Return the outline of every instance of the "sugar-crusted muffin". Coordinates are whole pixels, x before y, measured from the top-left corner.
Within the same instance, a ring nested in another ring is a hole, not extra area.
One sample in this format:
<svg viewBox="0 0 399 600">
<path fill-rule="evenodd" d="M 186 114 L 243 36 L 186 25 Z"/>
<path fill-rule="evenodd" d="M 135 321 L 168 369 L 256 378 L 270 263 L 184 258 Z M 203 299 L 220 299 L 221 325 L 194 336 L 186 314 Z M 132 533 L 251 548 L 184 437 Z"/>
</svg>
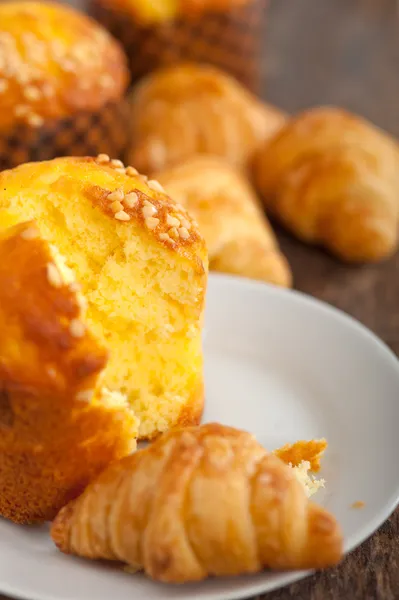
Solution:
<svg viewBox="0 0 399 600">
<path fill-rule="evenodd" d="M 20 523 L 39 522 L 52 519 L 62 507 L 81 492 L 89 482 L 111 462 L 125 456 L 135 449 L 138 432 L 138 421 L 122 395 L 112 392 L 101 384 L 101 375 L 107 363 L 109 353 L 93 333 L 87 320 L 85 303 L 71 271 L 66 268 L 56 250 L 42 236 L 34 220 L 11 226 L 19 217 L 0 211 L 0 506 L 0 515 Z"/>
<path fill-rule="evenodd" d="M 267 0 L 88 0 L 89 12 L 113 34 L 123 45 L 129 61 L 133 82 L 163 66 L 172 65 L 182 60 L 211 64 L 225 70 L 255 92 L 260 92 L 262 80 L 262 59 L 266 17 Z"/>
<path fill-rule="evenodd" d="M 71 153 L 81 154 L 96 153 L 102 150 L 118 154 L 123 151 L 126 141 L 126 105 L 123 99 L 129 80 L 126 58 L 120 45 L 99 25 L 90 18 L 65 5 L 41 1 L 6 1 L 0 3 L 0 170 L 30 160 L 41 160 Z"/>
<path fill-rule="evenodd" d="M 139 438 L 150 438 L 177 425 L 198 424 L 203 408 L 203 365 L 201 333 L 207 278 L 207 253 L 204 240 L 190 216 L 167 196 L 158 183 L 139 176 L 136 170 L 104 155 L 95 158 L 63 158 L 41 163 L 27 164 L 0 174 L 0 223 L 2 218 L 1 208 L 10 210 L 22 220 L 35 219 L 42 237 L 56 247 L 76 276 L 88 305 L 86 317 L 87 326 L 111 355 L 102 375 L 102 382 L 110 391 L 123 394 L 140 421 Z"/>
</svg>

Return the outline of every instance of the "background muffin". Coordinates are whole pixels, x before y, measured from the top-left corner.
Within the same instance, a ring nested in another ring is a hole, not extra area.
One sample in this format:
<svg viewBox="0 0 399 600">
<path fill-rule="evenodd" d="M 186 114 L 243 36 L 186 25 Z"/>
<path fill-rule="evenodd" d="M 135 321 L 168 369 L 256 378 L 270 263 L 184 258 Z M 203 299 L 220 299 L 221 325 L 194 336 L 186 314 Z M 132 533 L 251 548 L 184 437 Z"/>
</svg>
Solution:
<svg viewBox="0 0 399 600">
<path fill-rule="evenodd" d="M 89 18 L 68 7 L 55 2 L 0 2 L 0 169 L 11 167 L 30 160 L 41 160 L 68 154 L 84 155 L 97 153 L 102 150 L 118 155 L 123 151 L 126 141 L 126 107 L 122 99 L 128 84 L 128 73 L 125 56 L 118 43 L 105 31 Z"/>
<path fill-rule="evenodd" d="M 182 59 L 212 64 L 229 72 L 254 91 L 259 91 L 261 82 L 261 45 L 265 29 L 266 0 L 169 0 L 155 2 L 151 0 L 88 0 L 91 13 L 123 43 L 129 59 L 133 82 L 160 66 L 170 65 Z"/>
</svg>

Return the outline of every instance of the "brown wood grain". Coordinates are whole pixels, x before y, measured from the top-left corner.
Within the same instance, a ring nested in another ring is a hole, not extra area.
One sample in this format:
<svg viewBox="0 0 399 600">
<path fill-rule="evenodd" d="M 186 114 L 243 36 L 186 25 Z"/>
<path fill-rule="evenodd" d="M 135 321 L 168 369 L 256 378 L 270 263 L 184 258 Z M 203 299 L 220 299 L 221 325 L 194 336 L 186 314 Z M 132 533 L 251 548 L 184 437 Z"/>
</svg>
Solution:
<svg viewBox="0 0 399 600">
<path fill-rule="evenodd" d="M 399 3 L 394 0 L 271 0 L 271 10 L 265 47 L 266 57 L 265 64 L 266 98 L 292 113 L 318 104 L 337 104 L 361 114 L 399 137 Z M 399 355 L 399 255 L 384 264 L 359 268 L 350 268 L 341 264 L 322 251 L 308 248 L 279 231 L 281 244 L 293 267 L 296 288 L 319 298 L 351 314 L 376 333 Z M 310 577 L 287 588 L 259 597 L 264 600 L 398 600 L 399 593 L 399 510 L 374 536 L 347 557 L 339 567 Z"/>
<path fill-rule="evenodd" d="M 343 106 L 367 117 L 380 126 L 399 136 L 399 3 L 394 0 L 270 0 L 271 4 L 268 30 L 265 39 L 265 97 L 291 113 L 318 104 L 335 104 Z M 296 288 L 324 300 L 354 316 L 384 339 L 395 352 L 399 355 L 399 256 L 381 265 L 358 268 L 345 267 L 322 251 L 304 246 L 285 233 L 278 231 L 280 241 L 293 267 Z M 348 556 L 338 568 L 312 576 L 290 587 L 259 597 L 263 600 L 392 600 L 399 599 L 399 512 L 396 512 L 373 537 Z M 70 0 L 74 5 L 83 6 L 83 0 Z"/>
</svg>

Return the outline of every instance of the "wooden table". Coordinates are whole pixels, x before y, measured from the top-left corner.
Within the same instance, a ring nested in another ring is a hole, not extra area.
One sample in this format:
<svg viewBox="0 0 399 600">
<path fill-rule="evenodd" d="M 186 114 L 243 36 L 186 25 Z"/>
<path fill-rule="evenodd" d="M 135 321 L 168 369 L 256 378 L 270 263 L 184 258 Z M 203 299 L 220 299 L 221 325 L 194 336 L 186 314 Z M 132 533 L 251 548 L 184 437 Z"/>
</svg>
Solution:
<svg viewBox="0 0 399 600">
<path fill-rule="evenodd" d="M 338 104 L 360 113 L 399 137 L 399 4 L 394 0 L 271 0 L 271 12 L 266 47 L 267 99 L 292 112 L 317 104 Z M 287 235 L 279 233 L 281 244 L 293 267 L 296 288 L 329 302 L 354 316 L 376 333 L 399 355 L 399 256 L 381 265 L 361 268 L 347 268 L 320 251 L 304 247 Z M 373 537 L 346 558 L 338 568 L 311 577 L 288 588 L 259 597 L 263 600 L 392 600 L 399 599 L 399 509 Z"/>
<path fill-rule="evenodd" d="M 366 116 L 382 127 L 399 136 L 399 10 L 396 0 L 271 0 L 271 10 L 266 45 L 265 75 L 267 79 L 266 98 L 292 112 L 317 104 L 339 104 Z M 381 265 L 361 268 L 347 268 L 320 251 L 303 246 L 287 235 L 279 232 L 281 244 L 293 267 L 296 288 L 329 302 L 354 316 L 379 335 L 399 355 L 399 256 Z M 338 568 L 311 577 L 288 588 L 261 597 L 257 600 L 393 600 L 399 598 L 399 510 L 372 538 L 347 557 Z M 83 0 L 70 0 L 76 6 Z"/>
</svg>

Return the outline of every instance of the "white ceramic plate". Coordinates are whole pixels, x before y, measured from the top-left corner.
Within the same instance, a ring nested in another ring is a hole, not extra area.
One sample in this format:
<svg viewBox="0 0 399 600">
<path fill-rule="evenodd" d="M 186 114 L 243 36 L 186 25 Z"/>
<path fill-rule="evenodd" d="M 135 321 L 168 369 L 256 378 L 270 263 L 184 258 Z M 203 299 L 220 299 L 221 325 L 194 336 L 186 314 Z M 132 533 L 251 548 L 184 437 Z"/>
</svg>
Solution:
<svg viewBox="0 0 399 600">
<path fill-rule="evenodd" d="M 269 450 L 296 439 L 326 437 L 330 445 L 323 463 L 322 475 L 327 481 L 327 488 L 315 498 L 338 517 L 345 535 L 345 548 L 348 552 L 371 534 L 389 515 L 397 504 L 399 493 L 399 438 L 397 431 L 399 420 L 399 363 L 393 354 L 372 334 L 352 319 L 322 303 L 295 292 L 281 290 L 270 286 L 221 276 L 212 276 L 209 287 L 205 338 L 207 405 L 204 421 L 216 421 L 252 431 Z M 62 555 L 52 545 L 46 528 L 23 528 L 0 520 L 0 592 L 32 600 L 108 600 L 113 597 L 122 600 L 223 600 L 242 598 L 278 588 L 306 575 L 302 573 L 263 574 L 231 580 L 211 580 L 199 585 L 178 587 L 155 584 L 140 575 L 130 575 L 113 568 Z M 350 508 L 355 501 L 366 502 L 363 510 Z"/>
</svg>

